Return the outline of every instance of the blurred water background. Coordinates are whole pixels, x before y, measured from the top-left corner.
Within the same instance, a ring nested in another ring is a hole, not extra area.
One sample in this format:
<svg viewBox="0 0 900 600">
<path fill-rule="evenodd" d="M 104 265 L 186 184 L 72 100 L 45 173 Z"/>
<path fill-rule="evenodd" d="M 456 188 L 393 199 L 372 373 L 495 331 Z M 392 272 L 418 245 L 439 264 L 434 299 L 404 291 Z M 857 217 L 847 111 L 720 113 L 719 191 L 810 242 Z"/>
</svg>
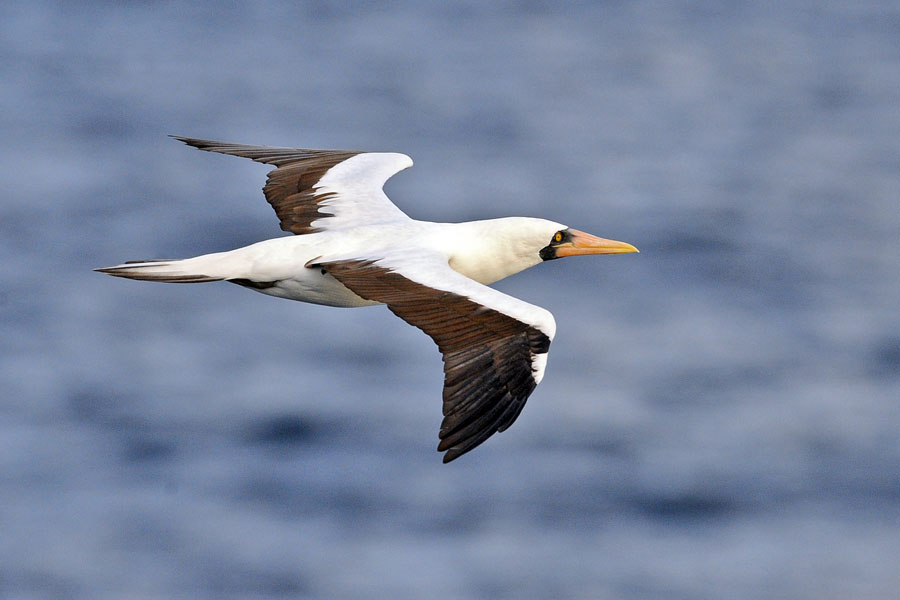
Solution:
<svg viewBox="0 0 900 600">
<path fill-rule="evenodd" d="M 241 4 L 5 2 L 0 9 L 0 124 L 2 289 L 0 297 L 0 596 L 6 598 L 465 598 L 894 599 L 900 588 L 900 9 L 896 2 L 789 2 L 401 3 L 264 2 Z M 112 279 L 90 271 L 127 259 L 192 256 L 283 235 L 260 191 L 267 168 L 245 160 L 199 152 L 165 137 L 168 133 L 257 144 L 401 151 L 417 164 L 388 183 L 387 192 L 411 217 L 449 222 L 512 215 L 541 216 L 640 247 L 642 254 L 556 261 L 502 282 L 496 287 L 553 311 L 559 326 L 546 377 L 514 427 L 448 467 L 435 451 L 440 414 L 441 361 L 431 341 L 381 308 L 339 310 L 277 300 L 226 284 L 162 285 Z"/>
</svg>

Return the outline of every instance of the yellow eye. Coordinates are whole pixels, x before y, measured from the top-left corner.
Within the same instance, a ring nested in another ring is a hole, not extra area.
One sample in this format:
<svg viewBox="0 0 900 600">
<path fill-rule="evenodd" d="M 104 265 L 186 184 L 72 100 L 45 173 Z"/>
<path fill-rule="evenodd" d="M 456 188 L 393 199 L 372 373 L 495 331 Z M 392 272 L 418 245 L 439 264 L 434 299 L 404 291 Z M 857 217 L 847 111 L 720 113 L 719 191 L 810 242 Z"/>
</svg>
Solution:
<svg viewBox="0 0 900 600">
<path fill-rule="evenodd" d="M 561 242 L 563 238 L 563 236 L 561 232 L 557 232 L 554 237 L 554 241 L 557 242 Z"/>
</svg>

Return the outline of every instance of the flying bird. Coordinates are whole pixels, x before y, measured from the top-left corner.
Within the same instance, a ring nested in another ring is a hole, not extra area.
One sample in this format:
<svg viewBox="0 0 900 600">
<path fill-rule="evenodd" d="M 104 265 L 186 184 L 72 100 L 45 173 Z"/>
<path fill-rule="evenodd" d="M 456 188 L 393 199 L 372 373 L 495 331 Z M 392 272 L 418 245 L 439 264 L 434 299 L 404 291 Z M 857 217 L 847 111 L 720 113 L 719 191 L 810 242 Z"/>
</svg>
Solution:
<svg viewBox="0 0 900 600">
<path fill-rule="evenodd" d="M 576 255 L 631 253 L 639 251 L 631 244 L 597 237 L 545 219 L 514 217 L 458 223 L 437 223 L 411 219 L 389 200 L 381 188 L 390 177 L 414 164 L 405 154 L 256 146 L 171 136 L 198 149 L 252 159 L 276 167 L 269 172 L 263 192 L 279 218 L 282 230 L 298 235 L 269 239 L 242 248 L 184 259 L 131 261 L 96 271 L 130 279 L 176 283 L 227 281 L 271 296 L 336 307 L 358 307 L 383 304 L 398 317 L 427 333 L 437 344 L 444 362 L 443 412 L 438 449 L 446 463 L 475 448 L 495 433 L 504 431 L 517 419 L 528 397 L 543 378 L 556 326 L 552 313 L 487 286 L 544 261 Z"/>
</svg>

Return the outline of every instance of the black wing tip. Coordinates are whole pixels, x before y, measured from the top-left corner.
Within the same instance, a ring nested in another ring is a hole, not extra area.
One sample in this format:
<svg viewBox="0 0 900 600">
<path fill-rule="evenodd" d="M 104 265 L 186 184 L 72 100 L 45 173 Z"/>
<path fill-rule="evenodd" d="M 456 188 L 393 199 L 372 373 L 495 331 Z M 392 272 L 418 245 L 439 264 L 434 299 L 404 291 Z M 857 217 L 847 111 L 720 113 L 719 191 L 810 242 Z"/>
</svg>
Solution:
<svg viewBox="0 0 900 600">
<path fill-rule="evenodd" d="M 475 449 L 486 441 L 498 431 L 495 427 L 487 427 L 459 439 L 449 442 L 450 438 L 442 439 L 437 448 L 438 452 L 445 452 L 442 461 L 446 464 Z"/>
<path fill-rule="evenodd" d="M 507 403 L 502 403 L 498 406 L 499 415 L 496 410 L 480 416 L 470 415 L 451 427 L 444 429 L 439 433 L 440 441 L 437 448 L 438 452 L 446 452 L 442 459 L 445 464 L 452 461 L 478 447 L 494 435 L 508 429 L 517 419 L 521 413 L 533 389 L 527 393 L 511 397 L 511 401 Z"/>
<path fill-rule="evenodd" d="M 442 458 L 442 463 L 447 464 L 453 461 L 469 451 L 471 448 L 463 450 L 456 448 L 448 448 Z"/>
<path fill-rule="evenodd" d="M 273 165 L 277 167 L 315 157 L 359 154 L 359 151 L 330 150 L 309 149 L 262 145 L 253 145 L 222 141 L 196 138 L 169 134 L 169 137 L 200 150 L 247 158 L 260 163 Z"/>
<path fill-rule="evenodd" d="M 447 446 L 442 442 L 438 445 L 437 452 L 444 452 L 442 459 L 443 464 L 449 463 L 466 454 L 482 444 L 492 433 L 476 443 L 472 443 L 472 439 L 465 439 L 458 441 L 454 446 Z"/>
<path fill-rule="evenodd" d="M 169 137 L 201 150 L 210 150 L 215 147 L 240 146 L 237 144 L 214 140 L 209 140 L 184 136 L 169 134 Z"/>
</svg>

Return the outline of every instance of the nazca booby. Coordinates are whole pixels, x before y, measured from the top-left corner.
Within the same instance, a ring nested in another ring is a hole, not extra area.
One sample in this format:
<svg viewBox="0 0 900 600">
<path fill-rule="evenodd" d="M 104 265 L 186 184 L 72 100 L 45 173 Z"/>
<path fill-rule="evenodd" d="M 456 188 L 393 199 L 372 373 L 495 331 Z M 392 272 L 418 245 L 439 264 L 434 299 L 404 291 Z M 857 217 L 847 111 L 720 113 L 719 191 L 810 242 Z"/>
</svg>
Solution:
<svg viewBox="0 0 900 600">
<path fill-rule="evenodd" d="M 298 235 L 265 240 L 242 248 L 180 260 L 131 261 L 96 271 L 131 279 L 180 283 L 229 281 L 271 296 L 338 307 L 357 307 L 382 304 L 406 322 L 424 331 L 437 343 L 444 361 L 443 414 L 438 447 L 446 464 L 512 424 L 544 374 L 556 325 L 551 312 L 487 287 L 494 282 L 545 261 L 568 256 L 638 252 L 631 244 L 599 238 L 545 219 L 514 217 L 459 223 L 435 223 L 411 219 L 389 200 L 382 189 L 388 178 L 414 164 L 405 154 L 253 146 L 172 136 L 201 150 L 244 157 L 277 167 L 269 172 L 263 192 L 280 220 L 282 230 Z"/>
</svg>

